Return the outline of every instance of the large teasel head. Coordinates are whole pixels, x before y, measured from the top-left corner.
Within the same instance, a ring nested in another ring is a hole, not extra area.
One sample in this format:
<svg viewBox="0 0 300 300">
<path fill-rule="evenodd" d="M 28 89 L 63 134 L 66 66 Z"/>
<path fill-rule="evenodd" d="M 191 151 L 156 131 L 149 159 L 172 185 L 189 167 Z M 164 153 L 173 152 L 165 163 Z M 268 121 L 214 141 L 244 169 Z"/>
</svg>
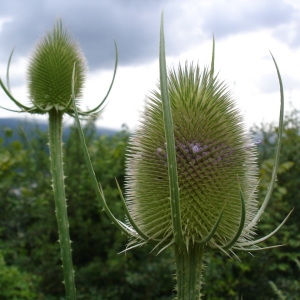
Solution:
<svg viewBox="0 0 300 300">
<path fill-rule="evenodd" d="M 160 81 L 157 88 L 149 97 L 139 126 L 129 143 L 126 168 L 126 201 L 130 223 L 144 241 L 153 242 L 158 249 L 164 249 L 173 244 L 187 249 L 196 244 L 206 247 L 219 249 L 227 253 L 236 250 L 257 250 L 261 248 L 256 245 L 276 232 L 286 220 L 268 236 L 254 241 L 256 226 L 270 198 L 276 176 L 280 149 L 281 131 L 279 138 L 275 165 L 268 195 L 259 210 L 257 203 L 258 172 L 256 146 L 245 127 L 242 117 L 226 84 L 218 79 L 214 72 L 214 42 L 210 67 L 201 69 L 192 63 L 187 63 L 183 66 L 179 65 L 178 69 L 172 68 L 167 73 L 166 68 L 163 32 L 161 28 L 160 71 Z M 282 131 L 283 109 L 283 98 L 282 83 L 277 65 L 274 59 L 281 88 L 281 107 L 280 124 Z M 135 246 L 134 236 L 128 247 Z"/>
<path fill-rule="evenodd" d="M 248 135 L 243 123 L 242 118 L 226 85 L 213 75 L 213 69 L 205 68 L 201 70 L 199 66 L 186 63 L 183 67 L 179 65 L 178 70 L 170 69 L 168 75 L 168 90 L 173 120 L 175 151 L 178 179 L 178 186 L 180 203 L 181 225 L 183 239 L 187 245 L 201 241 L 211 233 L 216 224 L 218 224 L 213 236 L 208 242 L 209 246 L 213 248 L 225 246 L 233 239 L 239 229 L 243 211 L 242 206 L 245 205 L 244 228 L 250 223 L 257 210 L 256 189 L 258 182 L 258 169 L 256 163 L 256 153 L 255 146 Z M 132 217 L 138 226 L 150 239 L 171 240 L 175 238 L 173 230 L 172 209 L 170 203 L 170 195 L 167 151 L 160 85 L 148 99 L 147 105 L 139 127 L 130 142 L 127 158 L 127 204 Z M 242 230 L 239 239 L 248 240 L 254 235 L 252 230 Z"/>
</svg>

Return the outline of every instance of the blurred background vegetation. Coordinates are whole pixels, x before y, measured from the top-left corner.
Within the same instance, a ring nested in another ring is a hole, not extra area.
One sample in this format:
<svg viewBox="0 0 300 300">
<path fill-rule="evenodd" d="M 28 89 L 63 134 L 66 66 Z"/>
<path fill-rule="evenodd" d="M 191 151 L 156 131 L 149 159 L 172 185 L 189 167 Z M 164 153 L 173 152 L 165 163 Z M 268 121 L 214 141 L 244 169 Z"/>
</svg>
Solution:
<svg viewBox="0 0 300 300">
<path fill-rule="evenodd" d="M 50 182 L 47 132 L 36 125 L 21 124 L 17 127 L 1 124 L 0 131 L 0 299 L 7 300 L 38 299 L 53 300 L 64 299 L 64 292 L 53 200 Z M 174 299 L 173 263 L 171 255 L 168 251 L 158 255 L 152 252 L 150 247 L 143 247 L 124 252 L 127 240 L 109 221 L 99 207 L 87 171 L 79 142 L 76 128 L 71 125 L 65 138 L 65 161 L 66 189 L 71 236 L 73 243 L 73 258 L 76 271 L 76 281 L 79 299 L 126 300 Z M 295 110 L 286 117 L 278 180 L 270 203 L 259 225 L 258 237 L 268 234 L 278 225 L 294 206 L 294 211 L 284 228 L 262 246 L 286 244 L 282 247 L 253 253 L 237 253 L 241 261 L 213 252 L 207 256 L 203 290 L 204 299 L 300 299 L 300 224 L 299 220 L 300 208 L 300 113 Z M 92 120 L 85 124 L 85 133 L 90 154 L 97 177 L 103 188 L 110 208 L 120 219 L 124 219 L 124 214 L 116 186 L 115 179 L 124 187 L 124 169 L 126 146 L 130 135 L 125 126 L 121 132 L 100 135 Z M 277 130 L 276 126 L 268 124 L 253 128 L 253 135 L 261 140 L 259 147 L 260 184 L 259 201 L 263 200 L 271 176 Z"/>
</svg>

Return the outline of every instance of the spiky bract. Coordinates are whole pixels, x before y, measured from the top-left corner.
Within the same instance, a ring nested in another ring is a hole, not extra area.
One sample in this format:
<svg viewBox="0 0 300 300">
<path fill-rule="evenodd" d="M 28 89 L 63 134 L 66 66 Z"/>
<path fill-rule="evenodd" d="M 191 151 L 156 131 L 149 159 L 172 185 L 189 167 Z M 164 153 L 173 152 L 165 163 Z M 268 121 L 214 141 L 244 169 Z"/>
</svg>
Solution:
<svg viewBox="0 0 300 300">
<path fill-rule="evenodd" d="M 30 99 L 34 105 L 46 111 L 48 111 L 53 108 L 57 110 L 65 110 L 71 102 L 72 88 L 72 75 L 75 66 L 74 86 L 75 90 L 75 97 L 79 96 L 82 89 L 85 77 L 86 65 L 85 60 L 77 44 L 66 30 L 63 29 L 61 20 L 58 20 L 53 30 L 46 35 L 36 46 L 30 61 L 28 72 L 29 93 Z"/>
<path fill-rule="evenodd" d="M 258 173 L 256 165 L 256 153 L 254 147 L 246 133 L 240 114 L 225 84 L 221 82 L 206 69 L 201 72 L 198 66 L 186 64 L 183 69 L 180 65 L 177 73 L 174 69 L 168 72 L 168 88 L 173 118 L 180 201 L 182 232 L 186 244 L 202 241 L 212 230 L 222 213 L 222 218 L 215 234 L 210 240 L 208 245 L 213 248 L 224 246 L 235 237 L 241 222 L 242 203 L 245 202 L 245 222 L 238 242 L 251 239 L 253 232 L 245 229 L 252 219 L 257 209 L 256 192 Z M 174 234 L 172 230 L 172 224 L 167 160 L 161 96 L 158 88 L 149 99 L 140 126 L 130 142 L 127 158 L 127 188 L 126 201 L 133 219 L 142 232 L 149 237 L 158 241 L 172 241 Z"/>
</svg>

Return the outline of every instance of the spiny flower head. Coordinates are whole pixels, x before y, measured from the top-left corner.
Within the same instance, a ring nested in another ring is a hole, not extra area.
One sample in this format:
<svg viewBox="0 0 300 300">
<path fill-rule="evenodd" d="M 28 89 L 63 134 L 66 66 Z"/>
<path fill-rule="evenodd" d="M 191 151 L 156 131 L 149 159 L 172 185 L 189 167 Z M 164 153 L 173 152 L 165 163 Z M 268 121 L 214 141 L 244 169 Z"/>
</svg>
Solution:
<svg viewBox="0 0 300 300">
<path fill-rule="evenodd" d="M 28 70 L 28 86 L 30 99 L 33 104 L 43 110 L 48 111 L 54 108 L 57 110 L 64 110 L 71 104 L 72 90 L 72 84 L 74 84 L 74 89 L 75 97 L 79 96 L 82 89 L 85 77 L 86 65 L 85 59 L 79 47 L 68 32 L 63 29 L 61 20 L 59 20 L 54 27 L 52 31 L 47 34 L 36 46 L 31 57 Z M 75 76 L 72 75 L 75 69 Z"/>
<path fill-rule="evenodd" d="M 257 210 L 256 191 L 258 180 L 258 170 L 256 164 L 256 150 L 245 129 L 242 118 L 226 85 L 213 76 L 209 69 L 205 69 L 201 72 L 198 66 L 186 64 L 182 69 L 180 65 L 178 71 L 170 70 L 168 76 L 168 90 L 173 120 L 180 203 L 181 223 L 183 238 L 186 244 L 203 241 L 216 227 L 213 237 L 209 241 L 208 245 L 213 248 L 226 246 L 235 236 L 240 227 L 243 212 L 241 206 L 245 206 L 244 226 L 239 238 L 240 242 L 250 240 L 255 232 L 247 227 L 251 222 Z M 160 88 L 148 99 L 147 107 L 143 115 L 139 128 L 131 140 L 127 157 L 127 204 L 131 215 L 136 224 L 144 234 L 152 239 L 169 241 L 175 238 L 172 228 L 172 222 L 166 144 Z"/>
<path fill-rule="evenodd" d="M 19 112 L 25 112 L 43 114 L 48 113 L 54 109 L 56 112 L 68 114 L 74 116 L 78 99 L 81 95 L 86 73 L 86 61 L 81 51 L 79 46 L 68 31 L 63 28 L 60 18 L 56 23 L 52 31 L 47 33 L 44 38 L 39 41 L 35 47 L 30 59 L 27 73 L 29 97 L 32 106 L 27 106 L 14 98 L 10 89 L 9 71 L 13 53 L 12 51 L 7 64 L 7 76 L 6 86 L 0 77 L 0 86 L 6 94 L 20 109 L 20 111 L 8 109 L 0 106 L 0 107 L 10 111 Z M 77 109 L 77 114 L 83 117 L 95 116 L 100 113 L 113 85 L 116 74 L 118 59 L 117 47 L 115 42 L 116 57 L 114 71 L 111 83 L 107 92 L 104 98 L 97 106 L 92 109 L 85 111 Z"/>
</svg>

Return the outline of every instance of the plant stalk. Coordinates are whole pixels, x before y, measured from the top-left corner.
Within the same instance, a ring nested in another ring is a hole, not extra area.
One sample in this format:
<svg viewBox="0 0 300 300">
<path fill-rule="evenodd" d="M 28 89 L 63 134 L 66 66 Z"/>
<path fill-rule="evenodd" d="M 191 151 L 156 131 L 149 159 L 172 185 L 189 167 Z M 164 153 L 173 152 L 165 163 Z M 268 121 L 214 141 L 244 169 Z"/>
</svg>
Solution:
<svg viewBox="0 0 300 300">
<path fill-rule="evenodd" d="M 203 267 L 204 250 L 204 246 L 194 244 L 187 249 L 185 248 L 181 249 L 175 245 L 174 248 L 176 268 L 176 272 L 177 288 L 176 286 L 177 294 L 177 300 L 196 300 L 201 299 L 201 278 Z"/>
<path fill-rule="evenodd" d="M 54 109 L 49 112 L 49 139 L 51 174 L 52 172 L 53 187 L 55 206 L 55 210 L 57 222 L 60 248 L 62 262 L 64 275 L 64 281 L 66 293 L 66 300 L 76 300 L 76 293 L 73 267 L 71 251 L 71 243 L 69 231 L 69 226 L 67 212 L 67 206 L 66 202 L 64 180 L 63 163 L 62 140 L 62 126 L 63 112 L 57 111 Z"/>
</svg>

